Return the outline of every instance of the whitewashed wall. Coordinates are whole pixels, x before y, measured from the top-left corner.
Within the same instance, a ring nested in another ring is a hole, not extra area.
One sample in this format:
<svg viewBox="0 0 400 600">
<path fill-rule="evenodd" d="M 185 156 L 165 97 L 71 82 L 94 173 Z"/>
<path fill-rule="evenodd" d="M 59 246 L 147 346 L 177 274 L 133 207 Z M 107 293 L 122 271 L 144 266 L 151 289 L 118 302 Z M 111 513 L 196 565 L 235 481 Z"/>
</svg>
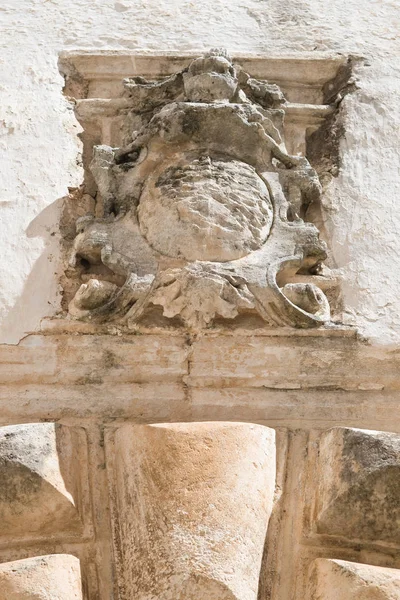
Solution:
<svg viewBox="0 0 400 600">
<path fill-rule="evenodd" d="M 1 221 L 0 286 L 1 343 L 17 343 L 27 332 L 38 329 L 41 319 L 58 311 L 60 298 L 57 283 L 58 253 L 58 217 L 62 199 L 69 187 L 81 183 L 76 133 L 80 130 L 62 93 L 63 82 L 57 67 L 58 54 L 63 50 L 106 49 L 146 52 L 173 51 L 201 51 L 213 46 L 226 46 L 230 52 L 278 54 L 329 51 L 366 56 L 370 62 L 358 72 L 359 90 L 344 100 L 346 135 L 342 142 L 342 171 L 325 198 L 327 225 L 333 240 L 334 258 L 344 277 L 344 298 L 349 315 L 353 315 L 362 334 L 379 344 L 398 344 L 400 339 L 400 178 L 398 145 L 400 124 L 400 13 L 398 0 L 211 0 L 194 1 L 152 0 L 3 0 L 0 7 L 0 217 Z"/>
</svg>

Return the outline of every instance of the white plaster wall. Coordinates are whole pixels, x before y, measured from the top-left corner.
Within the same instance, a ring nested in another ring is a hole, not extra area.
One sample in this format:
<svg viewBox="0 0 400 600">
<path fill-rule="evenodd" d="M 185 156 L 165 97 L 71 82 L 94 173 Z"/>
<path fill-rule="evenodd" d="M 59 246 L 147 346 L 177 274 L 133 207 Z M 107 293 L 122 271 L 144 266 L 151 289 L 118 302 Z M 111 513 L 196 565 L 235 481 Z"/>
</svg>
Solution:
<svg viewBox="0 0 400 600">
<path fill-rule="evenodd" d="M 58 217 L 61 200 L 69 187 L 79 185 L 82 175 L 77 160 L 78 146 L 75 134 L 80 131 L 62 94 L 62 81 L 57 68 L 58 55 L 62 50 L 101 49 L 152 51 L 199 51 L 214 46 L 225 46 L 232 52 L 280 53 L 329 50 L 367 56 L 370 63 L 359 72 L 359 92 L 347 97 L 344 103 L 347 132 L 342 144 L 342 171 L 326 198 L 328 227 L 332 234 L 335 259 L 344 276 L 344 295 L 348 311 L 354 315 L 363 334 L 381 344 L 400 343 L 400 212 L 397 206 L 400 189 L 399 153 L 400 95 L 400 13 L 398 0 L 203 0 L 199 2 L 183 0 L 2 0 L 0 7 L 0 214 L 1 221 L 0 284 L 1 343 L 16 343 L 27 332 L 38 328 L 42 317 L 56 313 L 59 305 L 56 271 L 58 264 Z"/>
</svg>

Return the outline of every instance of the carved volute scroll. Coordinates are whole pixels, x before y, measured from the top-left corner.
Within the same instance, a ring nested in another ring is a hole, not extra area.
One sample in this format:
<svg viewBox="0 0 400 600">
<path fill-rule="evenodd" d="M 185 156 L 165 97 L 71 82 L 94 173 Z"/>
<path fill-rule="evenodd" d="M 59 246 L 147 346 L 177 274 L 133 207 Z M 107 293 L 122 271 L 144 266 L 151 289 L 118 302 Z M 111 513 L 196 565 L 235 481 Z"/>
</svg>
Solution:
<svg viewBox="0 0 400 600">
<path fill-rule="evenodd" d="M 92 273 L 78 290 L 69 307 L 70 317 L 95 322 L 112 322 L 133 327 L 151 307 L 161 306 L 165 318 L 179 317 L 190 329 L 198 330 L 210 325 L 215 318 L 232 319 L 241 313 L 256 313 L 270 326 L 312 327 L 322 325 L 330 319 L 329 305 L 324 293 L 311 281 L 327 254 L 316 227 L 302 219 L 308 205 L 319 197 L 321 187 L 316 173 L 305 158 L 288 154 L 282 137 L 286 100 L 277 86 L 253 78 L 234 64 L 224 51 L 212 50 L 203 57 L 193 60 L 187 69 L 154 83 L 135 76 L 124 81 L 127 108 L 122 112 L 127 144 L 123 147 L 95 146 L 91 170 L 104 206 L 102 218 L 89 215 L 78 219 L 76 236 L 70 259 L 70 268 L 83 259 Z M 132 132 L 130 124 L 139 122 L 135 116 L 140 115 L 141 128 Z M 301 282 L 293 282 L 293 276 L 301 272 Z"/>
</svg>

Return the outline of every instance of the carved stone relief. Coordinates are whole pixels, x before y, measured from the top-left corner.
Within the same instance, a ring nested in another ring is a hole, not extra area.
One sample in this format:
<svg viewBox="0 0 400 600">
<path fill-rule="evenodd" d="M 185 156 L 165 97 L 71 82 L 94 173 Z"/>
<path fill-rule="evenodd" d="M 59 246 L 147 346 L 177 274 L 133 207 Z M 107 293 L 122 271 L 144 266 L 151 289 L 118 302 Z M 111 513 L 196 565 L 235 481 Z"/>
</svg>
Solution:
<svg viewBox="0 0 400 600">
<path fill-rule="evenodd" d="M 211 325 L 216 318 L 232 319 L 243 313 L 256 313 L 270 326 L 314 327 L 330 322 L 329 301 L 313 279 L 321 270 L 327 252 L 315 226 L 303 219 L 310 203 L 317 201 L 321 192 L 318 176 L 304 157 L 289 155 L 284 142 L 285 98 L 278 86 L 253 78 L 233 62 L 224 51 L 214 50 L 194 60 L 181 72 L 154 82 L 135 77 L 124 80 L 125 91 L 120 110 L 121 147 L 95 146 L 91 169 L 103 207 L 102 216 L 90 214 L 78 219 L 77 231 L 69 261 L 70 269 L 84 263 L 86 267 L 85 279 L 68 307 L 71 318 L 96 322 L 111 322 L 132 327 L 153 307 L 160 307 L 167 320 L 176 317 L 194 331 Z"/>
<path fill-rule="evenodd" d="M 52 321 L 41 342 L 28 339 L 6 353 L 2 376 L 16 405 L 7 400 L 2 423 L 37 419 L 40 423 L 0 427 L 0 600 L 155 600 L 387 600 L 400 599 L 399 479 L 400 435 L 345 427 L 322 431 L 331 424 L 356 422 L 372 427 L 382 406 L 395 406 L 395 398 L 382 393 L 379 408 L 368 406 L 367 396 L 376 399 L 377 380 L 395 394 L 399 386 L 395 358 L 386 362 L 386 372 L 377 378 L 375 348 L 357 350 L 352 335 L 341 340 L 329 330 L 274 332 L 270 344 L 263 334 L 193 336 L 164 330 L 141 336 L 120 334 L 120 326 L 135 328 L 139 321 L 164 313 L 157 323 L 186 326 L 195 331 L 238 316 L 257 315 L 269 326 L 312 327 L 330 322 L 328 300 L 315 283 L 323 281 L 325 249 L 306 211 L 322 192 L 318 178 L 306 159 L 290 154 L 304 149 L 304 136 L 285 141 L 285 117 L 301 110 L 287 101 L 278 87 L 251 76 L 219 49 L 195 60 L 175 74 L 153 82 L 136 77 L 125 80 L 124 97 L 83 99 L 77 111 L 102 111 L 103 136 L 93 136 L 95 147 L 84 190 L 91 214 L 81 215 L 68 257 L 78 281 L 69 310 L 71 319 L 118 325 L 111 328 Z M 354 416 L 354 397 L 365 403 L 362 419 Z M 391 428 L 390 417 L 379 415 L 380 428 Z M 96 92 L 111 83 L 97 82 Z M 350 362 L 356 375 L 342 364 Z M 307 408 L 306 395 L 314 398 Z"/>
</svg>

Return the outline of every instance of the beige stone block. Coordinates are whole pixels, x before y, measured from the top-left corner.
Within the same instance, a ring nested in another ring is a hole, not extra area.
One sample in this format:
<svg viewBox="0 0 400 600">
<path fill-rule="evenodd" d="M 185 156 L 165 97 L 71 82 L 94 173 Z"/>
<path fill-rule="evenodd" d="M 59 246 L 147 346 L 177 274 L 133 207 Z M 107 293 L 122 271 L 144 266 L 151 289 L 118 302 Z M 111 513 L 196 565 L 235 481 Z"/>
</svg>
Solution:
<svg viewBox="0 0 400 600">
<path fill-rule="evenodd" d="M 180 418 L 187 414 L 189 408 L 186 390 L 183 384 L 167 382 L 163 383 L 159 382 L 138 384 L 130 383 L 109 383 L 100 385 L 95 383 L 88 383 L 81 385 L 64 384 L 60 382 L 57 386 L 43 385 L 13 385 L 11 390 L 8 386 L 0 386 L 0 417 L 5 425 L 7 421 L 21 418 L 21 410 L 23 410 L 24 417 L 33 421 L 44 416 L 49 419 L 56 419 L 75 417 L 79 419 L 85 419 L 89 417 L 103 418 L 107 419 L 125 416 L 141 421 L 155 421 L 160 422 Z"/>
<path fill-rule="evenodd" d="M 63 554 L 50 555 L 37 557 L 0 564 L 0 600 L 82 600 L 82 591 L 79 560 L 74 556 Z"/>
<path fill-rule="evenodd" d="M 61 531 L 79 531 L 82 525 L 78 508 L 78 483 L 77 478 L 84 466 L 79 463 L 73 429 L 53 423 L 34 423 L 36 424 L 13 425 L 0 428 L 0 536 L 35 536 L 47 535 Z"/>
<path fill-rule="evenodd" d="M 319 467 L 319 482 L 316 509 L 316 523 L 318 533 L 343 536 L 356 540 L 387 541 L 398 544 L 400 540 L 400 435 L 384 432 L 345 428 L 334 428 L 322 435 L 320 442 Z"/>
<path fill-rule="evenodd" d="M 149 336 L 87 335 L 73 336 L 75 335 L 28 335 L 18 346 L 0 345 L 0 385 L 15 384 L 50 384 L 57 385 L 61 380 L 65 385 L 76 384 L 118 382 L 175 381 L 187 373 L 187 341 L 182 337 L 170 337 L 154 335 Z"/>
<path fill-rule="evenodd" d="M 205 422 L 200 423 L 139 426 L 125 425 L 115 433 L 115 490 L 114 511 L 117 553 L 120 561 L 123 598 L 173 600 L 180 598 L 187 600 L 202 598 L 209 600 L 256 600 L 259 574 L 266 532 L 272 508 L 275 484 L 275 431 L 262 426 L 249 424 Z"/>
<path fill-rule="evenodd" d="M 19 383 L 38 382 L 50 379 L 54 377 L 56 370 L 56 342 L 53 338 L 37 335 L 32 335 L 27 337 L 17 345 L 0 345 L 0 380 L 2 385 L 18 381 Z"/>
<path fill-rule="evenodd" d="M 82 384 L 91 383 L 110 383 L 158 381 L 167 382 L 172 382 L 178 379 L 187 372 L 187 349 L 185 340 L 177 337 L 147 336 L 71 336 L 65 335 L 57 338 L 57 377 L 66 383 Z"/>
<path fill-rule="evenodd" d="M 339 560 L 318 559 L 311 565 L 307 600 L 400 600 L 400 570 L 373 566 Z"/>
<path fill-rule="evenodd" d="M 398 389 L 399 383 L 398 373 L 399 364 L 397 355 L 360 344 L 354 337 L 354 332 L 349 330 L 339 331 L 318 329 L 314 330 L 301 330 L 279 335 L 236 335 L 218 337 L 204 336 L 193 342 L 190 375 L 187 379 L 189 385 L 197 387 L 214 387 L 222 385 L 232 387 L 302 388 L 334 388 L 338 390 L 346 390 Z"/>
</svg>

